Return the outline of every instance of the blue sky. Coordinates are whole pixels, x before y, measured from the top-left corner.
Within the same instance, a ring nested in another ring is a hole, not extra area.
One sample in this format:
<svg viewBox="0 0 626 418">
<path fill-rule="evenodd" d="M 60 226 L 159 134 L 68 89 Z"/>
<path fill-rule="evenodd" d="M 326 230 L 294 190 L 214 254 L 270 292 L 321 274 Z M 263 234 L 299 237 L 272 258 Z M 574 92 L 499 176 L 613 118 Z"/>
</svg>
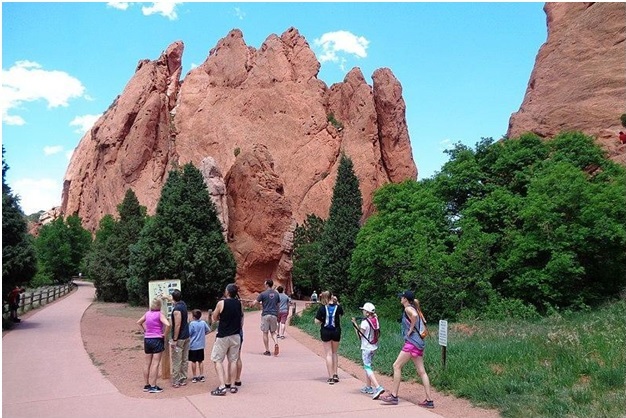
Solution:
<svg viewBox="0 0 626 418">
<path fill-rule="evenodd" d="M 506 133 L 510 115 L 519 109 L 539 49 L 546 39 L 546 19 L 542 3 L 177 3 L 4 3 L 2 8 L 2 143 L 6 150 L 5 158 L 10 168 L 7 174 L 7 182 L 21 198 L 21 206 L 26 214 L 60 205 L 63 179 L 71 154 L 85 132 L 123 90 L 141 59 L 155 60 L 173 41 L 184 41 L 183 75 L 206 59 L 211 48 L 232 29 L 240 28 L 248 45 L 258 49 L 270 34 L 281 34 L 293 25 L 306 38 L 322 65 L 318 77 L 329 86 L 342 80 L 350 69 L 358 66 L 371 86 L 371 74 L 378 68 L 389 67 L 402 85 L 413 155 L 419 171 L 418 179 L 432 177 L 448 159 L 442 151 L 457 141 L 473 147 L 482 137 L 499 138 Z"/>
</svg>

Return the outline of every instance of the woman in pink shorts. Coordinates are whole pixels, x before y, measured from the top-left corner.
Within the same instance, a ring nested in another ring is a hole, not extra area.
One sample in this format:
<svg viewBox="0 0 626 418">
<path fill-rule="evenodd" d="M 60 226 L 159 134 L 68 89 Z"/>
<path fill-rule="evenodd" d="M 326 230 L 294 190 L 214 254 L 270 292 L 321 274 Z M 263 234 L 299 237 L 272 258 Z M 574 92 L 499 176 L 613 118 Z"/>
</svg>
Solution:
<svg viewBox="0 0 626 418">
<path fill-rule="evenodd" d="M 398 295 L 404 308 L 404 313 L 402 319 L 402 333 L 404 337 L 404 344 L 393 365 L 394 374 L 392 391 L 388 394 L 380 397 L 381 401 L 386 404 L 394 405 L 398 405 L 398 393 L 401 380 L 401 374 L 403 366 L 410 360 L 412 360 L 420 377 L 426 393 L 426 398 L 423 402 L 419 402 L 418 405 L 430 409 L 434 408 L 434 403 L 431 396 L 429 378 L 424 368 L 423 353 L 425 346 L 425 342 L 420 335 L 420 329 L 421 321 L 426 322 L 420 314 L 419 302 L 416 300 L 413 292 L 408 290 Z"/>
</svg>

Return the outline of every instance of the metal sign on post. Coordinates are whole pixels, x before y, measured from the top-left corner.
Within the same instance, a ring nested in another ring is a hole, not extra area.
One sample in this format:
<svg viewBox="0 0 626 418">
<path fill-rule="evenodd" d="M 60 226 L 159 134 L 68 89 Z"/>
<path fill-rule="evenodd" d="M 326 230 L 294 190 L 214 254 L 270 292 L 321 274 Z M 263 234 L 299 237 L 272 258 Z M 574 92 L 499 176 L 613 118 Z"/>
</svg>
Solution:
<svg viewBox="0 0 626 418">
<path fill-rule="evenodd" d="M 154 298 L 161 298 L 162 300 L 161 312 L 169 319 L 170 316 L 173 309 L 173 305 L 171 297 L 172 292 L 177 288 L 182 291 L 180 279 L 174 280 L 163 280 L 151 281 L 148 283 L 149 299 L 150 303 Z M 165 350 L 163 355 L 161 358 L 161 367 L 162 365 L 161 376 L 164 379 L 169 379 L 171 376 L 168 337 L 166 334 L 165 339 Z"/>
<path fill-rule="evenodd" d="M 439 343 L 442 347 L 442 362 L 444 369 L 446 364 L 446 357 L 448 329 L 448 324 L 447 320 L 439 320 L 439 330 L 438 335 L 439 339 Z"/>
</svg>

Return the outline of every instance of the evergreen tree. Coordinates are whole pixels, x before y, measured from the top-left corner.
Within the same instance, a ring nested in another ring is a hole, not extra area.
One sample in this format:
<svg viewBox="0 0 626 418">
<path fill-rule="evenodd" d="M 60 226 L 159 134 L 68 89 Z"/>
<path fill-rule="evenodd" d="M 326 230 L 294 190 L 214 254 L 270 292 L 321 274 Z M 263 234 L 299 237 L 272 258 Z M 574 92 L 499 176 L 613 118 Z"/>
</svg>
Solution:
<svg viewBox="0 0 626 418">
<path fill-rule="evenodd" d="M 92 241 L 91 234 L 81 226 L 81 218 L 76 215 L 70 215 L 67 219 L 59 218 L 42 227 L 35 242 L 39 270 L 35 279 L 35 285 L 42 285 L 56 283 L 64 283 L 69 281 L 83 269 L 83 259 L 89 251 Z"/>
<path fill-rule="evenodd" d="M 107 215 L 101 220 L 92 251 L 87 259 L 87 273 L 94 281 L 98 299 L 109 302 L 128 302 L 127 282 L 129 278 L 130 247 L 138 241 L 140 233 L 145 223 L 146 215 L 146 208 L 140 205 L 135 193 L 128 188 L 123 201 L 118 206 L 119 221 L 115 220 L 111 215 Z"/>
<path fill-rule="evenodd" d="M 142 231 L 138 242 L 131 247 L 130 272 L 131 277 L 128 282 L 129 300 L 136 304 L 147 304 L 148 282 L 153 280 L 180 279 L 184 299 L 190 307 L 206 309 L 214 303 L 221 296 L 226 285 L 234 280 L 236 272 L 236 265 L 233 254 L 225 242 L 222 232 L 222 227 L 200 171 L 189 162 L 180 170 L 171 170 L 162 191 L 155 216 L 148 221 Z"/>
<path fill-rule="evenodd" d="M 349 284 L 348 278 L 350 263 L 360 225 L 362 214 L 362 197 L 359 187 L 359 182 L 353 170 L 353 163 L 349 157 L 342 153 L 340 160 L 336 182 L 334 187 L 329 216 L 324 228 L 320 242 L 319 279 L 321 288 L 330 290 L 337 295 L 348 296 Z"/>
<path fill-rule="evenodd" d="M 324 227 L 324 221 L 319 217 L 313 214 L 309 214 L 303 224 L 297 226 L 294 232 L 293 264 L 292 275 L 294 286 L 301 294 L 310 294 L 314 290 L 320 289 L 318 274 L 320 250 L 320 241 Z"/>
<path fill-rule="evenodd" d="M 6 182 L 6 173 L 9 168 L 4 158 L 5 150 L 3 145 L 2 150 L 2 285 L 5 290 L 12 289 L 17 285 L 21 285 L 30 281 L 36 272 L 36 257 L 33 238 L 27 232 L 27 224 L 20 206 L 18 196 L 13 195 L 12 190 Z"/>
</svg>

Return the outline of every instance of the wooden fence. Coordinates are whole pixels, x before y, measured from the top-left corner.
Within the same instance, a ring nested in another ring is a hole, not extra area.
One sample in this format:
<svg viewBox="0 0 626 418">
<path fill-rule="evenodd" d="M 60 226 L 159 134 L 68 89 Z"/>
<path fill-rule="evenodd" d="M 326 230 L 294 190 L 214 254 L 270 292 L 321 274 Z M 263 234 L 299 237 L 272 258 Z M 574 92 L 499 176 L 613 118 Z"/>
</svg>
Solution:
<svg viewBox="0 0 626 418">
<path fill-rule="evenodd" d="M 31 310 L 45 305 L 67 294 L 73 290 L 75 286 L 73 283 L 62 284 L 64 285 L 47 286 L 38 288 L 31 291 L 27 291 L 20 296 L 20 305 L 18 309 L 18 314 L 22 314 Z M 3 306 L 3 315 L 8 313 L 8 304 L 4 303 Z"/>
</svg>

